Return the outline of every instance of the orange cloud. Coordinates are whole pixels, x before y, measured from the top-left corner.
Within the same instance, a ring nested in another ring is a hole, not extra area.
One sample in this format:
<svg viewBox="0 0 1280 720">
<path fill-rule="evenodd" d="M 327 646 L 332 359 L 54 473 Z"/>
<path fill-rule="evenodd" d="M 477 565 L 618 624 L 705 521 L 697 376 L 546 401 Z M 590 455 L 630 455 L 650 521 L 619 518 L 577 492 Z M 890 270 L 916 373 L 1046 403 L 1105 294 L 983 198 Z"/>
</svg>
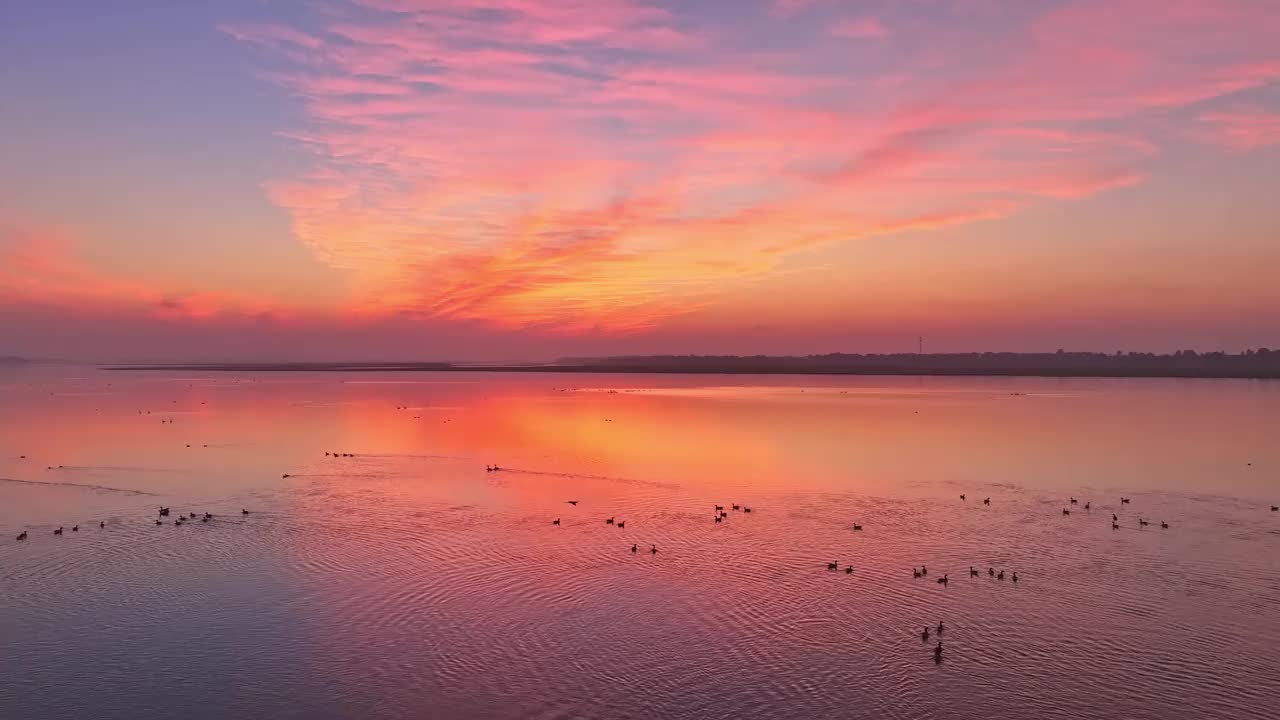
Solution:
<svg viewBox="0 0 1280 720">
<path fill-rule="evenodd" d="M 780 272 L 787 256 L 880 235 L 999 218 L 1033 203 L 1080 197 L 1141 182 L 1168 137 L 1160 130 L 1194 105 L 1254 89 L 1280 78 L 1277 19 L 1249 0 L 1105 0 L 1062 1 L 1043 12 L 994 13 L 982 22 L 1019 22 L 975 54 L 971 30 L 907 13 L 806 24 L 828 4 L 786 0 L 743 8 L 741 12 L 790 17 L 768 52 L 680 11 L 637 0 L 355 0 L 352 7 L 316 16 L 317 31 L 248 24 L 226 28 L 229 35 L 265 49 L 287 67 L 265 74 L 301 101 L 308 121 L 283 133 L 313 157 L 311 170 L 267 183 L 269 198 L 288 213 L 293 234 L 322 260 L 349 273 L 352 311 L 365 316 L 413 315 L 545 330 L 635 332 L 706 306 L 727 288 Z M 883 38 L 900 21 L 915 41 L 861 44 L 876 66 L 818 64 L 812 58 L 848 58 L 851 38 Z M 1236 124 L 1236 143 L 1271 142 L 1269 125 Z M 1231 122 L 1207 114 L 1201 122 L 1223 130 Z"/>
</svg>

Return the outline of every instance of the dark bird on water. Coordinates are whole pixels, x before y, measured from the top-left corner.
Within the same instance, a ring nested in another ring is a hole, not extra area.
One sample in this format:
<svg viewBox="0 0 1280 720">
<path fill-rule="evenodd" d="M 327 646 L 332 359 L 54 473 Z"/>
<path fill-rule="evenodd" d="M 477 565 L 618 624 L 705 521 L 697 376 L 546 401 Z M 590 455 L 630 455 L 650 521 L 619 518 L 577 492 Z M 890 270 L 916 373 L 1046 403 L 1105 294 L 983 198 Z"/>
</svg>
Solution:
<svg viewBox="0 0 1280 720">
<path fill-rule="evenodd" d="M 1113 512 L 1112 517 L 1113 522 L 1118 522 L 1118 518 L 1116 514 L 1114 514 Z"/>
<path fill-rule="evenodd" d="M 208 516 L 204 516 L 200 519 L 202 523 L 206 523 L 208 522 L 210 518 Z"/>
<path fill-rule="evenodd" d="M 605 524 L 609 525 L 613 525 L 614 523 L 614 519 L 615 518 L 611 517 L 605 520 Z"/>
<path fill-rule="evenodd" d="M 174 527 L 178 527 L 182 525 L 182 521 L 183 520 L 179 519 L 174 521 Z"/>
<path fill-rule="evenodd" d="M 713 520 L 717 523 L 721 523 L 723 520 L 723 516 L 721 515 L 716 515 Z"/>
<path fill-rule="evenodd" d="M 744 513 L 748 513 L 752 512 L 752 510 L 749 506 L 745 506 L 741 509 Z"/>
<path fill-rule="evenodd" d="M 100 521 L 100 529 L 103 528 L 105 528 L 105 521 Z"/>
<path fill-rule="evenodd" d="M 1161 521 L 1161 528 L 1164 529 L 1168 529 L 1169 527 L 1168 523 L 1165 521 Z"/>
<path fill-rule="evenodd" d="M 920 571 L 922 576 L 927 576 L 927 568 L 923 563 Z"/>
<path fill-rule="evenodd" d="M 246 509 L 242 509 L 242 515 L 247 515 L 251 512 Z"/>
<path fill-rule="evenodd" d="M 963 501 L 967 500 L 966 499 L 966 495 L 964 494 L 960 494 L 959 498 Z"/>
<path fill-rule="evenodd" d="M 556 519 L 554 520 L 553 520 L 552 524 L 558 527 L 561 523 L 560 519 Z"/>
<path fill-rule="evenodd" d="M 990 505 L 990 498 L 988 497 L 984 499 L 984 505 Z"/>
<path fill-rule="evenodd" d="M 856 531 L 861 531 L 862 529 L 862 525 L 858 524 L 855 523 L 853 526 L 853 530 Z"/>
<path fill-rule="evenodd" d="M 913 573 L 913 578 L 918 578 L 922 577 L 921 571 L 913 567 L 912 571 Z"/>
<path fill-rule="evenodd" d="M 715 505 L 714 508 L 717 513 L 721 512 L 724 510 L 723 506 L 717 505 Z"/>
<path fill-rule="evenodd" d="M 943 633 L 945 628 L 942 622 L 943 621 L 939 621 L 937 626 L 936 631 L 939 635 Z"/>
<path fill-rule="evenodd" d="M 740 510 L 740 506 L 738 504 L 734 504 L 732 505 L 731 506 L 732 510 L 736 511 Z"/>
<path fill-rule="evenodd" d="M 845 570 L 846 574 L 852 574 L 854 570 L 852 565 L 848 565 Z"/>
<path fill-rule="evenodd" d="M 1118 530 L 1120 526 L 1119 525 L 1118 523 L 1113 521 L 1112 525 L 1112 529 L 1114 530 Z"/>
<path fill-rule="evenodd" d="M 1280 511 L 1280 506 L 1272 505 L 1270 509 L 1273 513 L 1274 512 Z"/>
<path fill-rule="evenodd" d="M 55 535 L 62 535 L 63 533 L 63 529 L 60 525 L 60 527 L 52 532 Z"/>
<path fill-rule="evenodd" d="M 633 554 L 637 552 L 638 548 L 636 544 L 633 544 L 631 551 Z"/>
<path fill-rule="evenodd" d="M 1015 583 L 1019 582 L 1018 581 L 1018 576 L 1016 570 L 1012 575 L 1012 581 Z"/>
<path fill-rule="evenodd" d="M 1130 503 L 1130 499 L 1125 497 L 1121 497 L 1121 503 L 1124 504 L 1128 504 Z"/>
<path fill-rule="evenodd" d="M 1079 504 L 1076 498 L 1072 497 L 1070 499 L 1070 504 L 1073 505 Z"/>
<path fill-rule="evenodd" d="M 838 562 L 834 561 L 830 561 L 827 565 L 828 570 L 834 570 L 838 569 Z"/>
<path fill-rule="evenodd" d="M 166 507 L 161 507 L 159 510 L 159 516 L 169 516 L 170 512 L 170 508 Z"/>
<path fill-rule="evenodd" d="M 921 636 L 922 641 L 927 642 L 930 637 L 930 629 L 927 625 L 923 630 Z"/>
<path fill-rule="evenodd" d="M 27 540 L 28 534 L 25 530 L 18 535 L 17 536 L 17 541 L 21 542 Z"/>
<path fill-rule="evenodd" d="M 159 526 L 163 523 L 162 522 L 160 519 L 156 519 L 155 521 L 155 525 Z"/>
<path fill-rule="evenodd" d="M 616 527 L 620 528 L 624 528 L 625 526 L 625 521 L 619 521 L 616 523 Z"/>
<path fill-rule="evenodd" d="M 73 525 L 72 531 L 74 532 L 78 532 L 79 527 L 78 524 L 74 526 Z"/>
<path fill-rule="evenodd" d="M 937 645 L 934 650 L 935 663 L 940 663 L 942 659 L 942 655 L 943 651 L 942 642 L 939 640 Z"/>
<path fill-rule="evenodd" d="M 995 574 L 994 568 L 989 567 L 988 571 L 990 576 L 994 577 L 996 573 Z"/>
<path fill-rule="evenodd" d="M 1067 516 L 1071 515 L 1069 510 L 1064 508 L 1062 511 L 1063 516 Z"/>
<path fill-rule="evenodd" d="M 570 500 L 566 503 L 576 506 L 577 505 L 579 501 L 575 500 Z"/>
<path fill-rule="evenodd" d="M 969 570 L 970 576 L 971 577 L 977 577 L 979 574 L 979 572 L 971 566 Z"/>
<path fill-rule="evenodd" d="M 1091 504 L 1090 502 L 1086 502 L 1084 506 L 1085 511 L 1086 510 L 1090 510 L 1091 508 Z"/>
<path fill-rule="evenodd" d="M 1149 522 L 1145 520 L 1140 518 L 1139 521 L 1139 525 L 1142 527 L 1149 525 Z"/>
<path fill-rule="evenodd" d="M 287 479 L 291 477 L 289 474 L 283 474 L 282 477 L 282 479 Z"/>
<path fill-rule="evenodd" d="M 658 551 L 656 545 L 651 545 L 651 554 L 655 554 L 656 555 Z"/>
<path fill-rule="evenodd" d="M 947 585 L 948 583 L 948 575 L 944 574 L 943 578 L 938 578 L 937 583 Z"/>
</svg>

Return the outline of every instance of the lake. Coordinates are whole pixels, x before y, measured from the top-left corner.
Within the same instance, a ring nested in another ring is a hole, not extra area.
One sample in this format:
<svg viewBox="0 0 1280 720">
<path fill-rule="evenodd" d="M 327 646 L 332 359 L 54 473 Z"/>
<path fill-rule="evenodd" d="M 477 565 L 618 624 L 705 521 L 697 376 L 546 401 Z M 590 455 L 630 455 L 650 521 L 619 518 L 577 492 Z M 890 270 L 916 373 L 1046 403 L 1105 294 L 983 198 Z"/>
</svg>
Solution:
<svg viewBox="0 0 1280 720">
<path fill-rule="evenodd" d="M 107 372 L 82 366 L 0 368 L 0 718 L 192 718 L 1276 718 L 1280 694 L 1280 512 L 1280 381 L 465 374 Z M 936 626 L 943 621 L 942 662 L 935 662 Z"/>
</svg>

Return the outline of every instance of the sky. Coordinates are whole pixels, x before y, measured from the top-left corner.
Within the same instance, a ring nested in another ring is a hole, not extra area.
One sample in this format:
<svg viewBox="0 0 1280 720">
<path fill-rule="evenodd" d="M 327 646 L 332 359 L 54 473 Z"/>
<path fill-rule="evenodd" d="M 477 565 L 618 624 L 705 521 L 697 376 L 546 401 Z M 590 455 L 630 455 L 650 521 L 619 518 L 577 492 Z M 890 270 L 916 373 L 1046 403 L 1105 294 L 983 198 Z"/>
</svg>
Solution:
<svg viewBox="0 0 1280 720">
<path fill-rule="evenodd" d="M 1163 351 L 1280 345 L 1280 0 L 227 0 L 214 2 L 52 0 L 8 4 L 0 12 L 0 353 L 96 360 L 527 360 L 620 353 L 739 353 L 908 352 L 923 335 L 927 351 Z"/>
</svg>

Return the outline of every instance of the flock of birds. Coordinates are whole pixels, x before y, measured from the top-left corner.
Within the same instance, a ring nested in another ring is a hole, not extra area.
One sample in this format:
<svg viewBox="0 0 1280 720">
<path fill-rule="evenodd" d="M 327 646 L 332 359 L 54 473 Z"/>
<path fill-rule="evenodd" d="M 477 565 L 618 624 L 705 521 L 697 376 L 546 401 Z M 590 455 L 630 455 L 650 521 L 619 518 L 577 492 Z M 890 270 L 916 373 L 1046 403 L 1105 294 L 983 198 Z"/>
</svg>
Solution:
<svg viewBox="0 0 1280 720">
<path fill-rule="evenodd" d="M 935 628 L 926 625 L 921 635 L 923 643 L 929 642 L 931 629 L 938 638 L 933 651 L 934 662 L 941 663 L 943 658 L 943 644 L 940 636 L 944 633 L 945 626 L 940 620 Z M 179 513 L 173 521 L 175 528 L 196 521 L 207 523 L 217 517 L 208 511 L 201 514 L 191 511 L 186 514 Z M 720 523 L 730 516 L 724 505 L 714 505 L 713 522 Z M 172 517 L 171 508 L 162 506 L 153 522 L 157 526 L 164 525 L 164 518 Z M 1006 570 L 988 567 L 987 576 L 1002 582 L 1005 578 Z M 622 529 L 626 528 L 626 522 L 612 516 L 604 519 L 604 524 Z M 923 564 L 918 568 L 912 567 L 913 579 L 920 579 L 928 576 L 928 568 Z M 1069 505 L 1061 510 L 1062 515 L 1069 517 L 1072 513 L 1071 507 L 1079 506 L 1079 499 L 1069 496 Z M 326 451 L 324 455 L 331 458 L 355 458 L 355 453 Z M 752 513 L 751 506 L 733 503 L 730 507 L 733 512 Z M 828 571 L 837 573 L 840 569 L 840 562 L 833 560 L 826 565 Z M 1118 514 L 1111 513 L 1111 526 L 1114 531 L 1120 529 Z M 25 529 L 16 536 L 18 543 L 29 540 L 29 532 Z M 949 584 L 949 574 L 945 573 L 935 581 L 945 587 Z M 504 470 L 500 465 L 486 465 L 486 472 L 498 472 Z M 63 536 L 67 528 L 60 526 L 52 531 L 53 536 Z M 969 578 L 980 577 L 980 571 L 970 565 Z M 1139 530 L 1152 524 L 1140 516 L 1138 520 Z M 648 553 L 656 556 L 659 550 L 656 544 L 650 543 Z M 1019 582 L 1018 571 L 1012 571 L 1010 580 L 1015 584 Z M 854 573 L 854 566 L 848 563 L 844 568 L 844 572 L 850 575 Z M 629 549 L 632 554 L 639 553 L 639 543 L 633 543 Z M 1120 501 L 1121 506 L 1131 504 L 1131 498 L 1121 496 Z M 1084 511 L 1091 512 L 1091 501 L 1085 501 L 1082 507 Z M 862 524 L 854 523 L 851 530 L 860 532 L 863 528 Z M 562 526 L 561 518 L 557 517 L 550 523 L 554 526 Z M 1167 530 L 1170 526 L 1167 521 L 1161 520 L 1160 527 Z M 982 502 L 986 506 L 991 506 L 991 497 L 985 497 Z M 1270 512 L 1280 512 L 1280 506 L 1270 505 Z M 80 532 L 80 524 L 70 527 L 72 533 Z M 99 529 L 106 529 L 106 520 L 99 520 Z M 579 500 L 567 500 L 567 504 L 577 507 Z M 247 516 L 251 512 L 246 508 L 241 508 L 241 516 Z M 966 494 L 959 494 L 960 501 L 967 501 Z M 46 468 L 51 470 L 65 467 L 60 465 Z M 291 474 L 284 474 L 282 478 L 290 478 Z M 27 459 L 23 454 L 19 459 Z"/>
<path fill-rule="evenodd" d="M 199 514 L 193 511 L 186 514 L 179 513 L 173 522 L 174 526 L 178 527 L 198 519 L 201 523 L 208 523 L 216 517 L 213 513 L 207 512 Z M 166 522 L 162 518 L 172 517 L 171 507 L 160 506 L 153 524 L 157 526 L 162 526 Z M 24 530 L 15 537 L 18 542 L 23 542 L 29 540 L 29 531 Z M 65 526 L 59 526 L 52 531 L 53 536 L 63 536 L 66 530 Z M 77 524 L 70 528 L 71 532 L 79 532 L 81 525 Z M 106 529 L 106 520 L 101 520 L 98 525 L 100 529 Z M 249 509 L 242 509 L 241 513 L 244 517 L 250 514 Z"/>
</svg>

